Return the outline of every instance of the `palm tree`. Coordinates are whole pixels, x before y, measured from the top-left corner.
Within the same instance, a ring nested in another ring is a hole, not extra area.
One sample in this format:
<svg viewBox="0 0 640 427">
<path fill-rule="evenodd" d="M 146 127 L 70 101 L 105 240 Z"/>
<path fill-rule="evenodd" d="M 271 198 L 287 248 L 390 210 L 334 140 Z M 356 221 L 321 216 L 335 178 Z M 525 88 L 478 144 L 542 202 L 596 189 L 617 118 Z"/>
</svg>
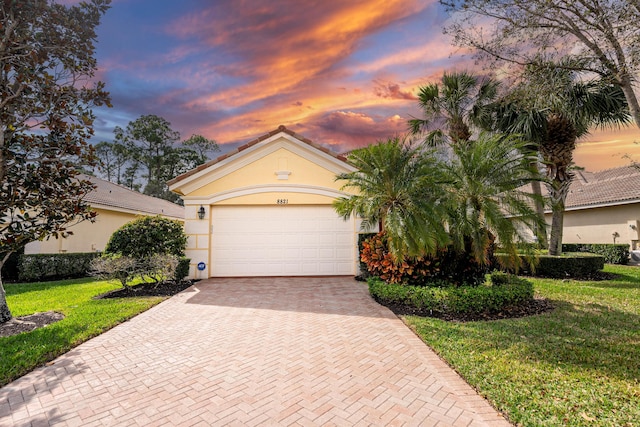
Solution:
<svg viewBox="0 0 640 427">
<path fill-rule="evenodd" d="M 490 246 L 496 238 L 502 249 L 517 264 L 517 246 L 530 240 L 530 231 L 537 229 L 544 220 L 532 206 L 537 196 L 523 190 L 528 184 L 541 179 L 529 166 L 535 154 L 530 148 L 530 144 L 513 135 L 490 134 L 483 132 L 473 143 L 465 146 L 455 146 L 453 159 L 445 164 L 446 176 L 445 192 L 450 234 L 455 247 L 471 252 L 475 260 L 482 264 L 487 264 Z"/>
<path fill-rule="evenodd" d="M 588 134 L 589 128 L 593 126 L 603 127 L 616 126 L 630 122 L 630 118 L 624 95 L 619 87 L 601 79 L 588 81 L 578 81 L 578 74 L 565 67 L 560 68 L 553 64 L 543 64 L 526 70 L 523 81 L 510 96 L 499 108 L 495 126 L 498 130 L 522 135 L 527 139 L 537 143 L 547 172 L 547 186 L 552 213 L 552 220 L 549 247 L 549 255 L 559 255 L 562 250 L 562 233 L 565 201 L 574 175 L 570 170 L 573 160 L 573 154 L 578 139 Z"/>
<path fill-rule="evenodd" d="M 435 83 L 420 87 L 418 95 L 419 105 L 424 115 L 423 119 L 415 118 L 409 120 L 410 132 L 414 135 L 425 134 L 425 143 L 430 146 L 436 146 L 445 143 L 453 145 L 468 141 L 472 135 L 472 127 L 484 123 L 488 118 L 486 106 L 490 105 L 497 97 L 499 82 L 489 78 L 481 78 L 465 72 L 457 72 L 449 73 L 445 72 L 442 77 L 440 85 Z"/>
<path fill-rule="evenodd" d="M 347 181 L 343 188 L 355 190 L 355 195 L 338 199 L 333 203 L 337 213 L 346 219 L 355 214 L 363 219 L 363 227 L 380 224 L 387 237 L 389 250 L 396 260 L 431 254 L 448 243 L 448 235 L 442 220 L 444 212 L 439 201 L 442 196 L 439 180 L 442 175 L 441 165 L 432 154 L 419 147 L 411 147 L 403 139 L 396 137 L 376 144 L 355 150 L 349 154 L 348 161 L 359 170 L 354 172 L 339 174 L 336 179 Z"/>
</svg>

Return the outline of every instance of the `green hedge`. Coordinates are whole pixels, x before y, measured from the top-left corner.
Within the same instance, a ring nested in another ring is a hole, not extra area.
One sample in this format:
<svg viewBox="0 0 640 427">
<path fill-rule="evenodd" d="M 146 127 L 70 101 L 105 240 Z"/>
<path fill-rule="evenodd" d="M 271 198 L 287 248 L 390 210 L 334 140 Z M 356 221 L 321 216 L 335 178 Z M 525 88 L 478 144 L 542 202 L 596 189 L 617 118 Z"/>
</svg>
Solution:
<svg viewBox="0 0 640 427">
<path fill-rule="evenodd" d="M 24 254 L 24 246 L 19 251 L 13 252 L 5 262 L 3 266 L 2 265 L 1 276 L 3 281 L 14 282 L 19 280 L 19 264 L 21 255 Z"/>
<path fill-rule="evenodd" d="M 191 259 L 189 258 L 183 257 L 178 260 L 178 264 L 176 268 L 175 275 L 175 280 L 179 282 L 180 281 L 181 281 L 187 277 L 189 273 L 190 263 Z"/>
<path fill-rule="evenodd" d="M 562 247 L 563 252 L 587 252 L 602 255 L 606 263 L 614 264 L 627 265 L 629 260 L 629 244 L 563 244 Z"/>
<path fill-rule="evenodd" d="M 91 252 L 89 253 L 68 253 L 46 254 L 34 254 L 24 255 L 20 256 L 19 277 L 20 281 L 45 281 L 89 276 L 91 260 L 99 256 L 99 252 Z"/>
<path fill-rule="evenodd" d="M 605 261 L 603 256 L 590 253 L 564 253 L 560 256 L 542 255 L 537 255 L 536 265 L 532 269 L 528 264 L 526 260 L 522 257 L 522 266 L 519 271 L 519 273 L 540 277 L 561 278 L 587 278 L 602 270 L 604 266 Z M 498 260 L 507 255 L 503 254 L 494 254 Z M 501 268 L 512 273 L 513 270 Z"/>
<path fill-rule="evenodd" d="M 508 307 L 520 305 L 531 301 L 534 295 L 533 284 L 529 281 L 510 275 L 499 274 L 490 283 L 478 286 L 446 287 L 422 287 L 397 284 L 389 284 L 376 277 L 368 279 L 369 292 L 375 300 L 384 305 L 400 305 L 413 308 L 417 312 L 436 316 L 451 315 L 476 315 L 497 313 Z"/>
</svg>

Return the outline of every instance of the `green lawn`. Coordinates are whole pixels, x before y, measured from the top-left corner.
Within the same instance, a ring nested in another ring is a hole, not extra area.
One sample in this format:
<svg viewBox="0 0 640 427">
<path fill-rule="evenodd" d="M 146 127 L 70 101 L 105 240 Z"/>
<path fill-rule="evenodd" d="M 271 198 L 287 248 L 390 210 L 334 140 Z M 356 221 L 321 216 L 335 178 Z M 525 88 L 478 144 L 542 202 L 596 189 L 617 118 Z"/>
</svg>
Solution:
<svg viewBox="0 0 640 427">
<path fill-rule="evenodd" d="M 0 387 L 64 353 L 83 342 L 146 310 L 164 299 L 160 297 L 142 297 L 138 298 L 93 300 L 92 297 L 120 287 L 114 283 L 85 278 L 80 279 L 28 284 L 6 284 L 8 305 L 15 317 L 53 310 L 66 315 L 65 319 L 43 328 L 11 337 L 0 337 Z"/>
<path fill-rule="evenodd" d="M 482 322 L 457 323 L 413 316 L 403 318 L 426 342 L 473 386 L 516 425 L 531 426 L 640 426 L 640 267 L 606 265 L 605 271 L 616 274 L 616 278 L 608 281 L 588 281 L 534 279 L 536 293 L 553 301 L 557 308 L 552 312 L 527 318 Z"/>
</svg>

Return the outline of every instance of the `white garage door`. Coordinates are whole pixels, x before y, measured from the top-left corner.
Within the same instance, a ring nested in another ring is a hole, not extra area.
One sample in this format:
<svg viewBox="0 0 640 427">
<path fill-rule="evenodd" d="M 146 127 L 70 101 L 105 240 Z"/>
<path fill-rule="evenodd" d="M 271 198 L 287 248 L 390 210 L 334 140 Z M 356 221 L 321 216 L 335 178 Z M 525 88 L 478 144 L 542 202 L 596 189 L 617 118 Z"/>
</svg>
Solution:
<svg viewBox="0 0 640 427">
<path fill-rule="evenodd" d="M 212 208 L 212 245 L 211 274 L 215 277 L 250 276 L 302 276 L 325 275 L 351 275 L 355 273 L 356 239 L 354 222 L 341 219 L 330 206 L 224 206 Z"/>
</svg>

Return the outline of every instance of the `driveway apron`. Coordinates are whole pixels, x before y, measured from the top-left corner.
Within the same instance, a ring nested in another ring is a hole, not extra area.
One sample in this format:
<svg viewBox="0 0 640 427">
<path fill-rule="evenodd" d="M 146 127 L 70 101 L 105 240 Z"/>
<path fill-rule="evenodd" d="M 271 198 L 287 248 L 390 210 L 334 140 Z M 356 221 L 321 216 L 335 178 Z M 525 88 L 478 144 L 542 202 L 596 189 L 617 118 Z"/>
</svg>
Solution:
<svg viewBox="0 0 640 427">
<path fill-rule="evenodd" d="M 47 366 L 40 368 L 0 389 L 0 426 L 99 426 L 103 425 L 134 426 L 282 425 L 323 426 L 510 426 L 508 422 L 467 384 L 392 313 L 371 299 L 365 285 L 347 277 L 315 277 L 311 278 L 254 278 L 205 280 L 140 315 L 77 347 Z"/>
</svg>

